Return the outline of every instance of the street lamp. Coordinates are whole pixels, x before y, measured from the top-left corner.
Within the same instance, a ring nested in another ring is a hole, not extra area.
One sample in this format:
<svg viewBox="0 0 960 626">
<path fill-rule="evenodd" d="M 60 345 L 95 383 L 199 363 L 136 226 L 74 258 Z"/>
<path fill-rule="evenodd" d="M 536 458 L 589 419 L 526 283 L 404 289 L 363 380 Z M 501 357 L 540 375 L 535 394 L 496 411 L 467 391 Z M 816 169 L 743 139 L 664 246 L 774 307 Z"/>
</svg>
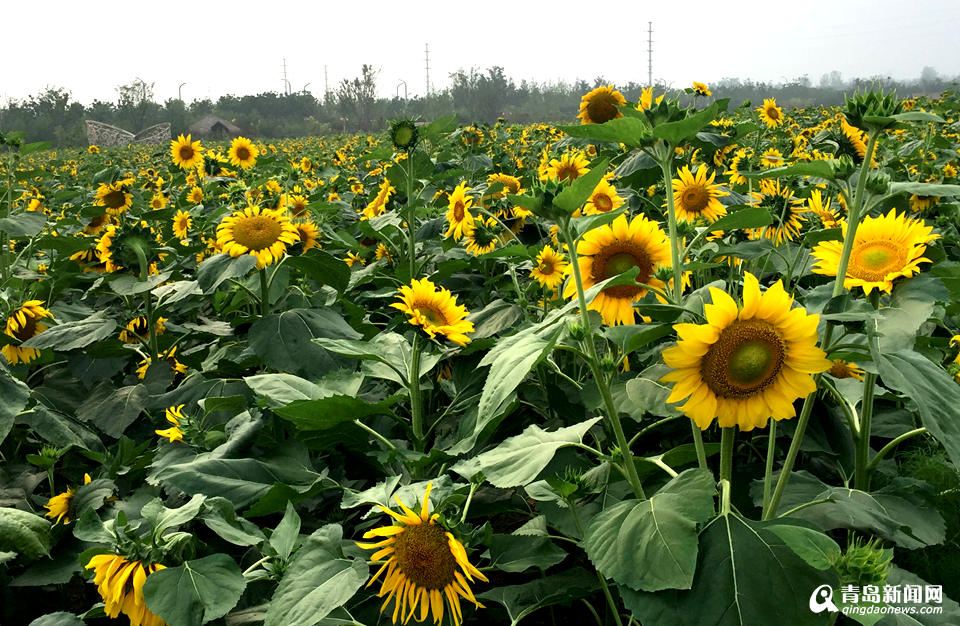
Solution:
<svg viewBox="0 0 960 626">
<path fill-rule="evenodd" d="M 182 87 L 188 83 L 184 82 L 179 85 L 178 90 L 178 101 L 179 99 L 182 103 Z"/>
<path fill-rule="evenodd" d="M 399 89 L 401 84 L 403 85 L 404 89 L 404 99 L 408 99 L 407 83 L 403 80 L 400 80 L 397 86 L 396 95 L 397 98 L 399 98 Z"/>
</svg>

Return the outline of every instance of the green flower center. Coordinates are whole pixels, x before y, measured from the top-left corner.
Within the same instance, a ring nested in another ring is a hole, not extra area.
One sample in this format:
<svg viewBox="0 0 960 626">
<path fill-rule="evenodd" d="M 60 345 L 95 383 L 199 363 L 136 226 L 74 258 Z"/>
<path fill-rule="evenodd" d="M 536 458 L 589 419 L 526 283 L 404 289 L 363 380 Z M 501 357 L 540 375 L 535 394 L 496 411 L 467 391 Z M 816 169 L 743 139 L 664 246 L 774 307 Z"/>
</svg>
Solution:
<svg viewBox="0 0 960 626">
<path fill-rule="evenodd" d="M 875 240 L 860 245 L 855 251 L 850 265 L 849 274 L 861 279 L 871 281 L 886 280 L 886 275 L 904 265 L 903 251 L 898 248 L 893 242 L 885 240 Z"/>
<path fill-rule="evenodd" d="M 774 326 L 765 320 L 752 319 L 744 321 L 735 321 L 721 332 L 716 342 L 710 346 L 701 363 L 701 377 L 715 395 L 728 398 L 744 398 L 751 397 L 760 392 L 775 381 L 785 361 L 785 346 L 780 334 Z"/>
</svg>

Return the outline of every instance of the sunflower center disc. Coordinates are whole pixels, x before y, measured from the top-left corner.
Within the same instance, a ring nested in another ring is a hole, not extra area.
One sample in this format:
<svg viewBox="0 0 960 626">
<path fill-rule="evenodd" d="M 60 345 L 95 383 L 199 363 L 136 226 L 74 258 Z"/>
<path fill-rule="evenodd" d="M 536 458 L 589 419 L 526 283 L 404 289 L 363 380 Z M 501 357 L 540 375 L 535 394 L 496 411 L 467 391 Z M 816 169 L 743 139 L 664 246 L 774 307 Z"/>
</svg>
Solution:
<svg viewBox="0 0 960 626">
<path fill-rule="evenodd" d="M 604 194 L 599 194 L 594 198 L 593 203 L 596 209 L 601 212 L 607 212 L 611 210 L 613 206 L 613 203 L 610 197 Z"/>
<path fill-rule="evenodd" d="M 871 281 L 884 280 L 887 274 L 898 266 L 902 265 L 901 252 L 893 242 L 881 240 L 869 242 L 859 247 L 855 253 L 855 263 L 851 264 L 850 273 L 859 278 Z"/>
<path fill-rule="evenodd" d="M 33 317 L 29 315 L 26 315 L 26 321 L 24 325 L 17 330 L 13 331 L 13 336 L 20 341 L 25 341 L 37 334 L 37 320 Z"/>
<path fill-rule="evenodd" d="M 564 181 L 573 182 L 578 176 L 578 172 L 576 167 L 572 165 L 564 165 L 557 168 L 557 172 L 556 174 L 558 181 Z"/>
<path fill-rule="evenodd" d="M 767 116 L 774 120 L 778 120 L 780 118 L 780 114 L 778 110 L 774 107 L 769 107 L 767 110 Z"/>
<path fill-rule="evenodd" d="M 682 202 L 684 209 L 690 212 L 700 212 L 707 206 L 709 197 L 706 191 L 702 186 L 697 185 L 686 188 L 681 197 Z"/>
<path fill-rule="evenodd" d="M 616 99 L 610 94 L 600 94 L 592 98 L 587 106 L 587 112 L 590 119 L 593 123 L 601 124 L 616 118 L 619 112 L 616 106 Z"/>
<path fill-rule="evenodd" d="M 638 249 L 622 249 L 610 251 L 608 256 L 601 253 L 594 257 L 594 264 L 593 277 L 595 282 L 599 282 L 623 273 L 634 267 L 638 267 L 639 271 L 635 280 L 639 283 L 649 283 L 653 268 L 653 264 L 644 250 Z M 645 288 L 628 284 L 610 287 L 603 290 L 604 294 L 614 298 L 635 299 Z"/>
<path fill-rule="evenodd" d="M 105 205 L 114 209 L 124 206 L 126 201 L 124 192 L 119 190 L 113 190 L 107 194 L 104 198 Z"/>
<path fill-rule="evenodd" d="M 701 375 L 704 381 L 717 396 L 731 398 L 744 398 L 752 396 L 774 382 L 783 365 L 785 357 L 783 340 L 773 325 L 763 320 L 736 321 L 723 330 L 718 339 L 704 355 L 701 366 Z"/>
<path fill-rule="evenodd" d="M 422 305 L 417 307 L 421 314 L 425 316 L 431 325 L 439 326 L 446 325 L 447 321 L 440 311 L 438 311 L 435 307 Z"/>
<path fill-rule="evenodd" d="M 179 155 L 182 160 L 187 161 L 191 160 L 194 156 L 194 152 L 193 147 L 186 145 L 180 147 L 179 151 Z"/>
<path fill-rule="evenodd" d="M 457 222 L 459 222 L 463 220 L 465 216 L 464 204 L 458 200 L 454 206 L 454 217 Z"/>
<path fill-rule="evenodd" d="M 538 268 L 541 274 L 548 275 L 553 274 L 554 270 L 553 266 L 550 262 L 544 261 L 539 264 Z"/>
<path fill-rule="evenodd" d="M 241 161 L 247 161 L 250 157 L 250 152 L 248 148 L 244 146 L 241 146 L 236 149 L 236 155 L 237 159 Z"/>
<path fill-rule="evenodd" d="M 279 237 L 282 233 L 282 226 L 277 220 L 265 215 L 259 215 L 250 217 L 244 217 L 237 220 L 233 227 L 234 241 L 252 250 L 261 250 L 269 247 L 278 241 Z"/>
<path fill-rule="evenodd" d="M 403 575 L 419 587 L 427 589 L 442 589 L 455 580 L 456 561 L 450 549 L 445 532 L 441 527 L 434 524 L 423 523 L 406 527 L 404 531 L 396 535 L 394 548 L 398 566 Z"/>
</svg>

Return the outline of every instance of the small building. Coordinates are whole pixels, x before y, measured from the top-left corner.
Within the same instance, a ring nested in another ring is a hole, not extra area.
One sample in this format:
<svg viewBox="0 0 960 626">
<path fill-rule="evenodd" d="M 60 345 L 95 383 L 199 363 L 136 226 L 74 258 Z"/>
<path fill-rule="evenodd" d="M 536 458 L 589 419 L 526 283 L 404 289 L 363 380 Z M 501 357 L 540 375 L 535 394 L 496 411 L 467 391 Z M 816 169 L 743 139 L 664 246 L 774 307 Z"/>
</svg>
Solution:
<svg viewBox="0 0 960 626">
<path fill-rule="evenodd" d="M 242 133 L 242 129 L 234 124 L 217 116 L 211 115 L 203 118 L 191 125 L 189 129 L 192 136 L 214 139 L 226 139 L 238 136 Z"/>
</svg>

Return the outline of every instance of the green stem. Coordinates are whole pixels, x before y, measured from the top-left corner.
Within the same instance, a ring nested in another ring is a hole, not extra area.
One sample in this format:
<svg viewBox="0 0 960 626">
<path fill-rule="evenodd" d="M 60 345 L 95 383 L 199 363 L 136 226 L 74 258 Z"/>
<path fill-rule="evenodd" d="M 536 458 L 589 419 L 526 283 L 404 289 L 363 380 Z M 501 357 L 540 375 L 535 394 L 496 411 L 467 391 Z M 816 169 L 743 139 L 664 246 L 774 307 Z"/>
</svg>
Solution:
<svg viewBox="0 0 960 626">
<path fill-rule="evenodd" d="M 707 469 L 707 460 L 701 430 L 694 420 L 690 420 L 692 432 L 698 463 L 698 467 L 701 469 Z"/>
<path fill-rule="evenodd" d="M 614 618 L 618 626 L 622 626 L 622 622 L 619 614 L 619 610 L 609 590 L 609 588 L 604 576 L 597 570 L 595 570 L 597 576 L 608 604 L 614 616 Z M 585 531 L 578 514 L 575 503 L 572 499 L 568 498 L 566 501 L 571 512 L 572 517 L 581 539 L 585 537 Z"/>
<path fill-rule="evenodd" d="M 260 280 L 260 302 L 261 316 L 266 317 L 269 313 L 269 281 L 266 272 L 266 268 L 259 270 Z"/>
<path fill-rule="evenodd" d="M 870 476 L 869 461 L 868 462 L 874 393 L 877 374 L 867 372 L 864 377 L 864 383 L 860 427 L 860 436 L 856 443 L 857 445 L 855 461 L 854 487 L 863 491 L 869 491 Z"/>
<path fill-rule="evenodd" d="M 671 261 L 674 275 L 673 288 L 674 301 L 679 304 L 681 299 L 682 289 L 682 260 L 680 254 L 680 243 L 678 233 L 674 197 L 672 191 L 672 173 L 673 151 L 671 146 L 665 142 L 666 151 L 660 160 L 661 168 L 665 184 L 668 213 L 668 230 L 671 246 Z"/>
<path fill-rule="evenodd" d="M 769 505 L 771 494 L 772 472 L 775 453 L 776 432 L 777 424 L 776 420 L 771 420 L 769 425 L 768 440 L 768 446 L 765 467 L 763 489 L 763 510 L 765 511 Z"/>
<path fill-rule="evenodd" d="M 720 480 L 726 480 L 732 483 L 732 467 L 735 432 L 734 427 L 725 427 L 721 429 L 721 443 L 720 472 L 719 474 Z"/>
<path fill-rule="evenodd" d="M 908 439 L 927 432 L 927 428 L 921 427 L 902 434 L 890 441 L 882 448 L 878 452 L 870 461 L 866 467 L 868 474 L 873 471 L 882 459 L 899 444 Z"/>
<path fill-rule="evenodd" d="M 396 446 L 381 434 L 359 420 L 354 418 L 353 423 L 377 439 L 390 449 L 395 451 Z"/>
<path fill-rule="evenodd" d="M 424 451 L 424 438 L 422 404 L 419 381 L 420 377 L 420 360 L 422 348 L 422 341 L 418 332 L 414 337 L 408 382 L 410 397 L 411 419 L 415 450 Z"/>
<path fill-rule="evenodd" d="M 413 157 L 413 152 L 407 151 L 407 165 L 405 174 L 406 190 L 406 202 L 408 230 L 408 249 L 410 280 L 412 281 L 417 275 L 416 260 L 416 244 L 415 235 L 416 233 L 414 204 L 411 197 L 412 193 Z"/>
<path fill-rule="evenodd" d="M 462 512 L 460 522 L 462 524 L 465 522 L 472 500 L 474 494 L 476 490 L 479 486 L 479 483 L 471 483 L 469 493 L 464 505 L 463 511 Z"/>
<path fill-rule="evenodd" d="M 603 373 L 597 354 L 585 296 L 575 243 L 567 225 L 563 225 L 561 229 L 563 237 L 567 244 L 571 257 L 571 263 L 576 287 L 581 320 L 584 330 L 584 343 L 587 353 L 589 366 L 592 372 L 594 379 L 603 399 L 609 422 L 624 460 L 626 474 L 636 497 L 642 500 L 646 499 L 635 465 L 633 456 L 623 430 L 618 410 L 612 396 L 607 378 Z"/>
<path fill-rule="evenodd" d="M 812 411 L 813 403 L 812 398 L 817 394 L 814 392 L 808 395 L 803 405 L 792 441 L 778 479 L 772 496 L 769 502 L 769 506 L 764 508 L 762 519 L 767 520 L 774 516 L 787 484 L 789 475 L 799 452 L 800 445 Z M 814 379 L 819 382 L 819 375 Z"/>
</svg>

